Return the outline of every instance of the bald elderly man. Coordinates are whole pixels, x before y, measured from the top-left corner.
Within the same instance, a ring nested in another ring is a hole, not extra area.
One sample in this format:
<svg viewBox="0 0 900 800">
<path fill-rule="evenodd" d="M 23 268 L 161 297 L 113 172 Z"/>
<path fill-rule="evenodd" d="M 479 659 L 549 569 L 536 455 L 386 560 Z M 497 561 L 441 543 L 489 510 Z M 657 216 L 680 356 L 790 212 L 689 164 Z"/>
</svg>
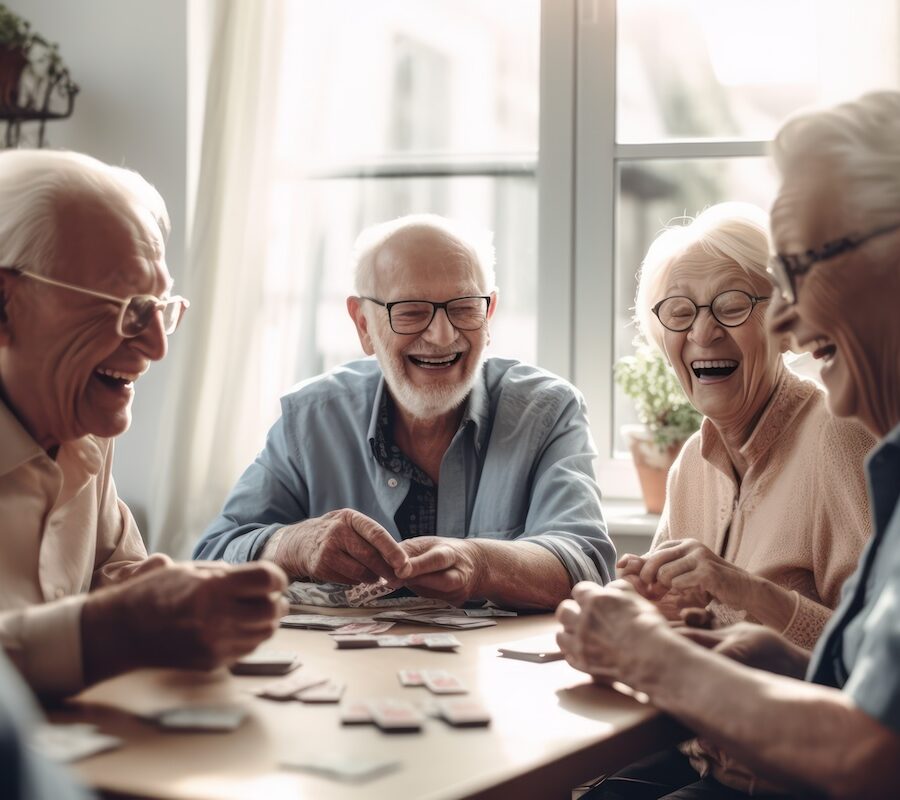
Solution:
<svg viewBox="0 0 900 800">
<path fill-rule="evenodd" d="M 0 520 L 0 643 L 35 692 L 63 696 L 94 682 L 139 666 L 214 667 L 252 650 L 272 633 L 284 606 L 278 595 L 285 585 L 284 573 L 272 564 L 201 569 L 191 564 L 176 565 L 160 554 L 149 558 L 130 512 L 118 498 L 112 476 L 113 438 L 128 429 L 136 381 L 167 352 L 167 338 L 177 327 L 189 303 L 171 294 L 172 282 L 164 259 L 169 222 L 161 196 L 137 174 L 73 153 L 23 150 L 0 152 Z"/>
<path fill-rule="evenodd" d="M 346 303 L 364 352 L 376 358 L 352 362 L 305 383 L 282 399 L 282 416 L 270 432 L 265 448 L 243 475 L 194 552 L 195 558 L 220 558 L 234 562 L 272 560 L 292 577 L 314 582 L 367 583 L 383 578 L 391 585 L 458 604 L 476 598 L 521 608 L 554 608 L 579 580 L 608 581 L 615 553 L 605 529 L 593 467 L 595 452 L 581 395 L 565 380 L 517 361 L 483 357 L 498 302 L 493 273 L 494 253 L 488 234 L 473 235 L 448 220 L 433 215 L 416 215 L 375 226 L 361 233 L 356 248 L 356 293 Z"/>
</svg>

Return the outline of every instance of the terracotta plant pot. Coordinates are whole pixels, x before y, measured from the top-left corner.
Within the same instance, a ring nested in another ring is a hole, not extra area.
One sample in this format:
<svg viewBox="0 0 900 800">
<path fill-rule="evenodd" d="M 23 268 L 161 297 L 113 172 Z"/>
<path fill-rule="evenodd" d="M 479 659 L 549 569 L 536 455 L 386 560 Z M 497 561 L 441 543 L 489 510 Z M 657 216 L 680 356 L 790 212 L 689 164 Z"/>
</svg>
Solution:
<svg viewBox="0 0 900 800">
<path fill-rule="evenodd" d="M 684 442 L 677 442 L 665 449 L 660 448 L 654 441 L 652 435 L 647 429 L 640 425 L 630 426 L 623 426 L 623 432 L 629 443 L 634 464 L 637 471 L 647 513 L 660 514 L 665 503 L 666 481 L 669 469 L 683 446 Z"/>
</svg>

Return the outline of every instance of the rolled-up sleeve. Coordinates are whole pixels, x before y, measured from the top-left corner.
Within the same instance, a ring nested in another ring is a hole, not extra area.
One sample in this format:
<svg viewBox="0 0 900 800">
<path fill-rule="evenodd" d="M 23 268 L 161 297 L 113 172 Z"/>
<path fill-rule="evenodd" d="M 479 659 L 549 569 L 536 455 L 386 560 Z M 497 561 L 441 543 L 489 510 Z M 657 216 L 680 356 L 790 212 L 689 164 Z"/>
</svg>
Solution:
<svg viewBox="0 0 900 800">
<path fill-rule="evenodd" d="M 234 564 L 258 559 L 269 538 L 283 526 L 307 519 L 309 506 L 308 490 L 298 463 L 299 454 L 289 446 L 285 433 L 285 422 L 282 416 L 270 430 L 265 447 L 240 478 L 228 497 L 221 513 L 207 528 L 193 553 L 194 559 L 203 560 L 221 559 Z"/>
<path fill-rule="evenodd" d="M 614 574 L 616 556 L 614 546 L 608 535 L 601 507 L 601 494 L 595 476 L 593 463 L 597 453 L 590 431 L 584 403 L 580 396 L 570 389 L 571 393 L 562 405 L 536 463 L 531 497 L 522 539 L 546 548 L 558 558 L 569 574 L 573 584 L 583 580 L 607 583 Z"/>
</svg>

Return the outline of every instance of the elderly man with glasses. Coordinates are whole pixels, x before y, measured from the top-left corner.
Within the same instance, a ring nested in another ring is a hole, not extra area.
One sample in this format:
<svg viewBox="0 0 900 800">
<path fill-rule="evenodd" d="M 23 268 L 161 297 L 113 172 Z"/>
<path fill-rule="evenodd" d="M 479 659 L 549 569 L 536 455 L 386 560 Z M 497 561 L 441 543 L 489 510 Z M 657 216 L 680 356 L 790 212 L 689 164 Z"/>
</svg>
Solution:
<svg viewBox="0 0 900 800">
<path fill-rule="evenodd" d="M 356 294 L 346 301 L 364 351 L 377 358 L 352 362 L 308 382 L 282 399 L 282 417 L 272 428 L 265 448 L 243 475 L 195 551 L 195 557 L 242 561 L 272 559 L 295 579 L 351 585 L 379 582 L 454 603 L 480 598 L 515 607 L 551 608 L 567 595 L 577 580 L 608 581 L 615 553 L 605 529 L 592 464 L 595 454 L 581 395 L 566 382 L 542 370 L 511 360 L 483 357 L 497 300 L 493 275 L 493 249 L 488 236 L 471 235 L 449 221 L 432 215 L 416 215 L 375 226 L 361 233 L 356 246 Z"/>
<path fill-rule="evenodd" d="M 189 302 L 170 293 L 172 283 L 164 258 L 168 219 L 162 197 L 139 176 L 71 152 L 11 151 L 0 154 L 0 517 L 0 643 L 33 689 L 45 695 L 65 695 L 97 681 L 139 666 L 213 667 L 248 652 L 272 633 L 282 607 L 283 573 L 272 565 L 199 569 L 193 564 L 176 565 L 163 555 L 148 556 L 127 505 L 118 499 L 112 475 L 113 438 L 128 429 L 136 380 L 167 353 L 167 336 L 177 328 Z"/>
</svg>

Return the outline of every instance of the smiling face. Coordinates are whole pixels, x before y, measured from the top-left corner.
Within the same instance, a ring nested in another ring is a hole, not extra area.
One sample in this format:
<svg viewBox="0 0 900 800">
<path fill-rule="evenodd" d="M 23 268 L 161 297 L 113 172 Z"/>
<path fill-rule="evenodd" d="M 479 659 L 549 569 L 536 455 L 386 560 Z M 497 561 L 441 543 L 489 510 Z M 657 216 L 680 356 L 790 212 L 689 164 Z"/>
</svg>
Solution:
<svg viewBox="0 0 900 800">
<path fill-rule="evenodd" d="M 789 306 L 778 297 L 773 299 L 769 322 L 774 333 L 792 337 L 792 349 L 811 352 L 822 364 L 821 378 L 828 392 L 828 405 L 834 415 L 856 417 L 878 435 L 885 435 L 899 421 L 896 400 L 900 378 L 900 330 L 897 322 L 896 299 L 900 287 L 897 265 L 900 260 L 900 231 L 868 241 L 859 248 L 813 265 L 807 273 L 795 277 L 797 303 Z M 840 182 L 828 165 L 805 165 L 786 175 L 772 210 L 773 243 L 780 254 L 801 253 L 848 234 L 865 234 L 875 226 L 871 220 L 857 220 L 841 203 Z"/>
<path fill-rule="evenodd" d="M 166 355 L 167 343 L 158 312 L 149 327 L 135 338 L 124 339 L 115 332 L 119 307 L 111 302 L 7 273 L 2 277 L 7 319 L 0 336 L 0 379 L 6 399 L 30 433 L 45 449 L 90 434 L 105 437 L 117 436 L 129 428 L 135 380 L 155 361 Z M 167 295 L 171 282 L 164 260 L 164 247 L 156 224 L 141 208 L 118 210 L 88 193 L 59 200 L 57 207 L 57 258 L 47 277 L 124 298 L 132 294 Z"/>
<path fill-rule="evenodd" d="M 426 330 L 416 335 L 400 335 L 392 332 L 385 307 L 351 298 L 348 304 L 366 353 L 376 355 L 393 398 L 401 408 L 416 419 L 429 420 L 451 413 L 463 403 L 475 382 L 489 338 L 488 320 L 478 331 L 459 331 L 452 326 L 444 310 L 439 310 Z M 373 296 L 382 301 L 419 300 L 442 302 L 461 297 L 488 294 L 480 270 L 468 254 L 447 234 L 425 226 L 403 229 L 386 242 L 375 255 L 372 268 Z M 493 314 L 495 302 L 493 296 L 488 318 Z"/>
<path fill-rule="evenodd" d="M 766 333 L 762 308 L 765 304 L 755 307 L 746 322 L 737 327 L 724 327 L 713 318 L 708 308 L 701 309 L 692 327 L 684 332 L 663 331 L 663 347 L 687 396 L 696 409 L 709 418 L 721 429 L 745 437 L 751 433 L 774 388 L 781 366 L 780 352 Z M 657 301 L 675 295 L 687 296 L 698 305 L 708 305 L 716 295 L 729 290 L 741 290 L 753 296 L 769 296 L 770 288 L 761 277 L 751 276 L 732 261 L 689 251 L 669 267 Z"/>
</svg>

